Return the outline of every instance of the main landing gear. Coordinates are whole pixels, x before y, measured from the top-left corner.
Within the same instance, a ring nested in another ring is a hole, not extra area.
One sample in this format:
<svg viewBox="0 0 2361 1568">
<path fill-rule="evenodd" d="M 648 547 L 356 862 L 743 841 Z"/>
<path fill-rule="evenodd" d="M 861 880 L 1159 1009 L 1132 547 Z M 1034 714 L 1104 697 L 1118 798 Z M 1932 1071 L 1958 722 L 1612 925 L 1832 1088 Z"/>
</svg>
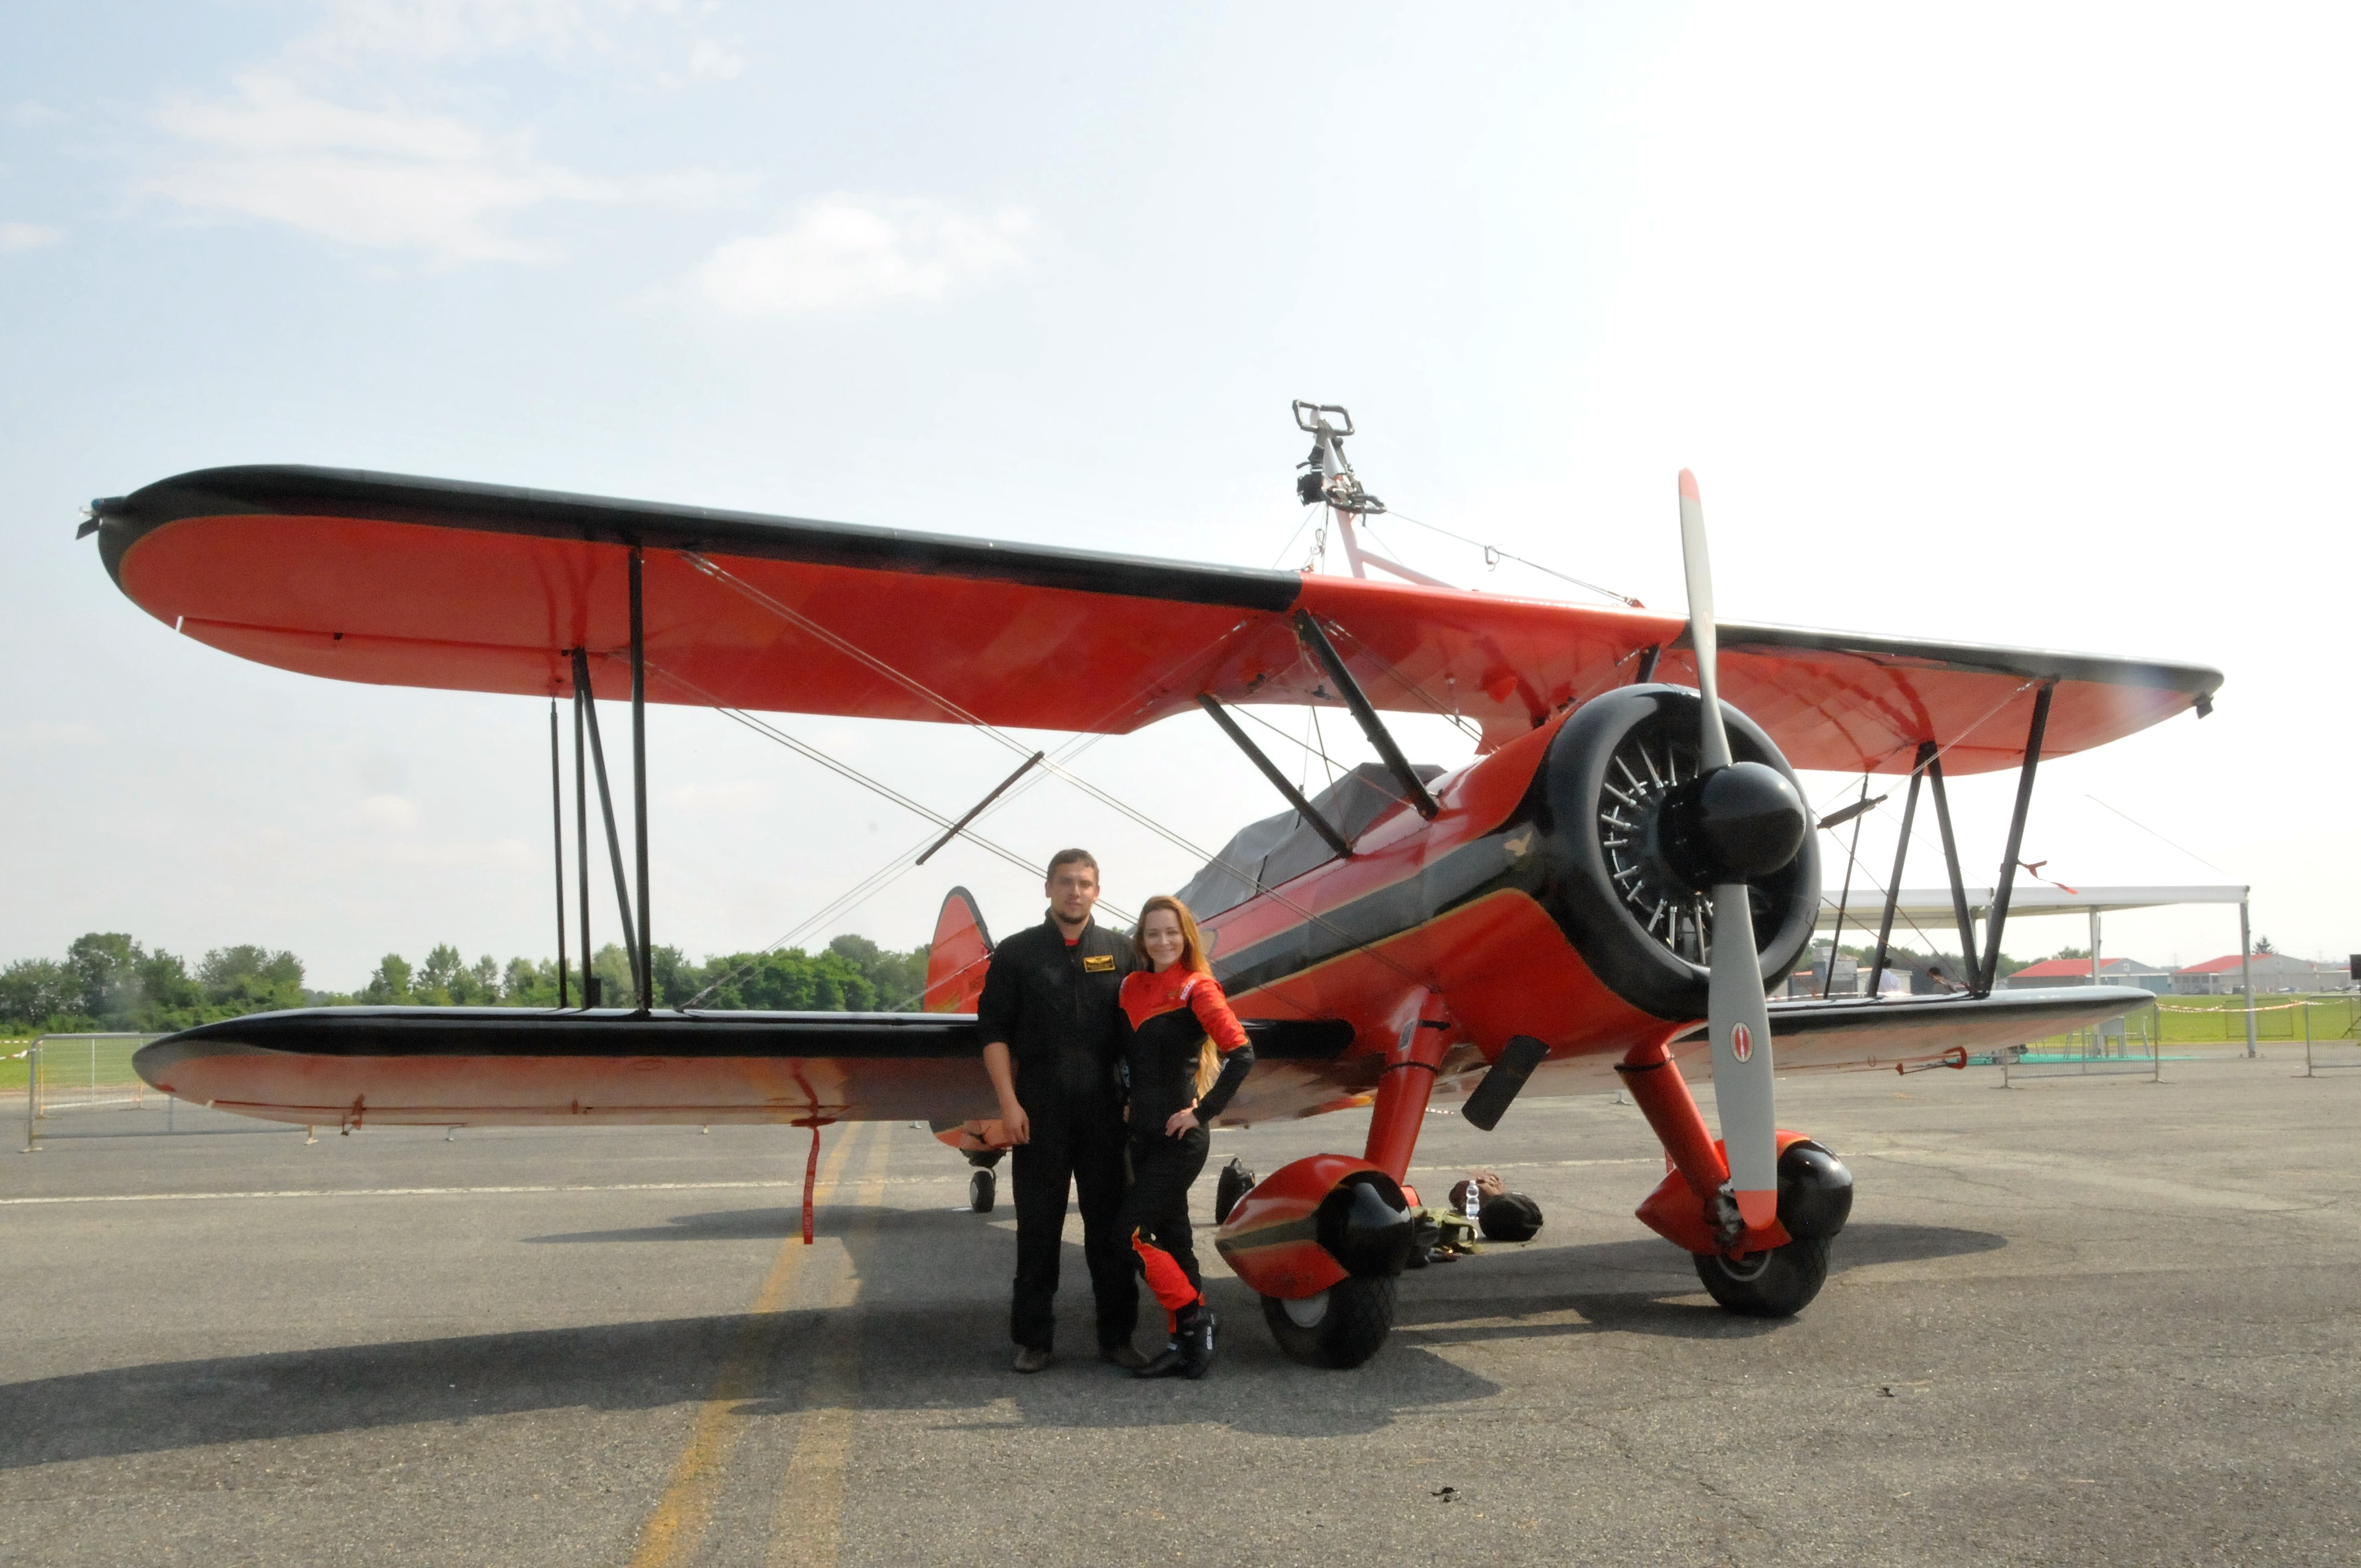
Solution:
<svg viewBox="0 0 2361 1568">
<path fill-rule="evenodd" d="M 1312 1296 L 1289 1300 L 1267 1295 L 1260 1298 L 1265 1320 L 1280 1348 L 1293 1359 L 1312 1365 L 1340 1369 L 1356 1366 L 1372 1358 L 1389 1335 L 1394 1321 L 1398 1279 L 1390 1276 L 1377 1277 L 1347 1277 Z"/>
<path fill-rule="evenodd" d="M 1828 1149 L 1797 1133 L 1778 1133 L 1776 1226 L 1761 1234 L 1748 1233 L 1727 1192 L 1728 1168 L 1722 1146 L 1711 1138 L 1668 1050 L 1661 1045 L 1636 1050 L 1618 1069 L 1629 1091 L 1662 1140 L 1675 1168 L 1636 1211 L 1642 1222 L 1691 1253 L 1699 1279 L 1719 1306 L 1741 1315 L 1772 1318 L 1793 1316 L 1811 1302 L 1826 1281 L 1829 1245 L 1849 1219 L 1852 1197 L 1851 1175 Z"/>
</svg>

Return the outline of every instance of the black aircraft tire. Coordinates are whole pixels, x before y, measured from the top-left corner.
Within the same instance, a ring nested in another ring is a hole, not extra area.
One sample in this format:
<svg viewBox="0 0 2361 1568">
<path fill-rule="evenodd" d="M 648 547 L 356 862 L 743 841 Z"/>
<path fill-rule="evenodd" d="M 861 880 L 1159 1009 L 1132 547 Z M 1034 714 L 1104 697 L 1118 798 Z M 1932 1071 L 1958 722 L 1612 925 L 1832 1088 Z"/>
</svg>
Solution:
<svg viewBox="0 0 2361 1568">
<path fill-rule="evenodd" d="M 1794 1317 L 1817 1295 L 1827 1277 L 1828 1242 L 1816 1239 L 1793 1241 L 1764 1254 L 1750 1254 L 1735 1264 L 1717 1255 L 1692 1255 L 1696 1269 L 1708 1292 L 1725 1310 L 1745 1316 L 1770 1318 Z"/>
<path fill-rule="evenodd" d="M 1267 1295 L 1261 1298 L 1265 1319 L 1280 1348 L 1291 1358 L 1307 1365 L 1334 1369 L 1348 1369 L 1362 1365 L 1375 1355 L 1389 1334 L 1395 1314 L 1397 1280 L 1393 1277 L 1353 1277 L 1343 1280 L 1323 1293 L 1323 1309 L 1312 1323 L 1301 1323 L 1289 1310 L 1290 1303 Z M 1300 1310 L 1308 1303 L 1291 1303 Z"/>
<path fill-rule="evenodd" d="M 991 1169 L 979 1168 L 972 1172 L 970 1190 L 970 1207 L 972 1212 L 981 1214 L 989 1214 L 994 1210 L 996 1194 L 996 1182 L 994 1174 Z"/>
</svg>

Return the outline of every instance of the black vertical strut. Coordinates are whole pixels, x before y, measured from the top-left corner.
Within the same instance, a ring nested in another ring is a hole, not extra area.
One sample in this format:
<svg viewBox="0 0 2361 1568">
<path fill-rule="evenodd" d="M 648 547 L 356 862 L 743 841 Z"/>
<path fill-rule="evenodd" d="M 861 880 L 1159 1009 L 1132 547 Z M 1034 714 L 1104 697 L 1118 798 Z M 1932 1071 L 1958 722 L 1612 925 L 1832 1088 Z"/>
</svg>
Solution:
<svg viewBox="0 0 2361 1568">
<path fill-rule="evenodd" d="M 1324 817 L 1210 694 L 1200 694 L 1197 702 L 1275 786 L 1297 813 L 1340 857 L 1350 858 L 1353 850 L 1340 831 Z"/>
<path fill-rule="evenodd" d="M 1294 620 L 1300 634 L 1337 685 L 1339 695 L 1350 708 L 1370 743 L 1400 786 L 1405 799 L 1423 817 L 1431 819 L 1439 814 L 1439 805 L 1402 753 L 1327 636 L 1308 610 L 1299 610 Z"/>
<path fill-rule="evenodd" d="M 554 870 L 555 898 L 557 948 L 558 1005 L 561 1009 L 569 1005 L 569 969 L 567 958 L 566 894 L 564 872 L 562 762 L 558 713 L 553 697 L 549 716 L 550 746 L 552 774 Z"/>
<path fill-rule="evenodd" d="M 1925 771 L 1936 750 L 1932 741 L 1921 742 L 1912 769 L 1894 866 L 1882 913 L 1873 966 L 1867 993 L 1872 998 L 1879 994 L 1879 987 L 1887 965 L 1889 944 L 1899 899 L 1916 810 Z"/>
<path fill-rule="evenodd" d="M 590 921 L 590 881 L 588 830 L 587 762 L 585 751 L 584 718 L 588 699 L 588 684 L 581 679 L 577 666 L 574 694 L 574 748 L 576 762 L 576 814 L 577 831 L 577 869 L 580 937 L 583 949 L 582 1004 L 586 1009 L 598 1005 Z M 578 648 L 572 652 L 577 662 L 583 655 Z"/>
<path fill-rule="evenodd" d="M 1839 947 L 1849 901 L 1850 882 L 1856 861 L 1861 818 L 1868 810 L 1870 774 L 1864 771 L 1861 799 L 1853 812 L 1853 831 L 1845 876 L 1830 941 L 1830 950 L 1821 996 L 1824 1001 L 1831 996 Z"/>
<path fill-rule="evenodd" d="M 1986 926 L 1986 948 L 1980 974 L 1979 994 L 1989 994 L 1996 985 L 2000 947 L 2013 892 L 2013 883 L 2022 848 L 2022 839 L 2051 704 L 2054 682 L 2047 682 L 2039 688 L 2033 709 L 2006 847 Z"/>
<path fill-rule="evenodd" d="M 1926 768 L 1936 809 L 1960 944 L 1960 983 L 1972 990 L 1978 961 L 1974 930 L 1965 894 L 1962 872 L 1949 810 L 1945 783 L 1938 752 L 1927 758 Z"/>
<path fill-rule="evenodd" d="M 598 788 L 626 948 L 636 984 L 642 965 L 637 947 L 638 938 L 626 878 L 594 699 L 591 695 L 587 652 L 578 648 L 575 651 L 577 687 L 584 694 L 584 705 L 593 770 Z"/>
<path fill-rule="evenodd" d="M 642 551 L 634 545 L 629 562 L 631 663 L 638 931 L 637 950 L 638 1012 L 648 1013 L 653 1003 L 649 899 L 649 857 L 645 724 L 645 663 Z"/>
</svg>

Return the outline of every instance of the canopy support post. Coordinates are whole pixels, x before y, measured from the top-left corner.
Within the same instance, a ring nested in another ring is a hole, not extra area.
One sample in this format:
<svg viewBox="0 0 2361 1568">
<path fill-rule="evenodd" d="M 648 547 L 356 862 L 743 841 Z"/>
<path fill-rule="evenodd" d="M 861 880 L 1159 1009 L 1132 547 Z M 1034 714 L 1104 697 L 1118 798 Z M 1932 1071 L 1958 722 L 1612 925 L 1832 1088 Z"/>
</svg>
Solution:
<svg viewBox="0 0 2361 1568">
<path fill-rule="evenodd" d="M 1978 958 L 1975 933 L 1964 890 L 1963 876 L 1948 805 L 1948 797 L 1938 750 L 1927 759 L 1926 769 L 1937 814 L 1961 949 L 1959 978 L 1963 986 L 1972 989 Z M 1921 750 L 1932 748 L 1932 741 Z"/>
<path fill-rule="evenodd" d="M 1931 741 L 1922 742 L 1912 769 L 1894 866 L 1882 913 L 1875 955 L 1867 993 L 1873 998 L 1878 995 L 1887 963 L 1890 938 L 1895 916 L 1920 787 L 1935 749 Z"/>
<path fill-rule="evenodd" d="M 2251 976 L 2251 943 L 2248 897 L 2243 895 L 2239 903 L 2241 946 L 2241 986 L 2243 991 L 2246 1056 L 2249 1059 L 2257 1058 L 2256 995 Z"/>
<path fill-rule="evenodd" d="M 596 777 L 623 934 L 635 984 L 642 967 L 629 894 L 595 704 L 591 692 L 587 652 L 579 648 L 575 651 L 577 685 L 583 696 L 593 769 Z"/>
<path fill-rule="evenodd" d="M 1200 694 L 1196 700 L 1235 744 L 1238 746 L 1302 818 L 1339 857 L 1351 859 L 1353 850 L 1339 830 L 1323 817 L 1210 694 Z"/>
<path fill-rule="evenodd" d="M 569 971 L 566 943 L 566 889 L 564 872 L 564 823 L 561 744 L 557 708 L 553 696 L 549 715 L 553 815 L 554 874 L 556 918 L 558 1005 L 562 1010 L 569 1005 Z"/>
<path fill-rule="evenodd" d="M 1339 694 L 1356 718 L 1367 738 L 1403 791 L 1405 800 L 1426 819 L 1438 816 L 1440 806 L 1409 763 L 1327 636 L 1308 610 L 1298 610 L 1294 620 L 1300 635 L 1337 685 Z"/>
<path fill-rule="evenodd" d="M 637 905 L 638 1011 L 643 1014 L 651 1011 L 653 1000 L 649 904 L 649 852 L 645 718 L 645 663 L 642 551 L 635 544 L 629 558 L 630 630 Z"/>
<path fill-rule="evenodd" d="M 587 775 L 584 727 L 589 688 L 577 671 L 574 694 L 574 730 L 577 876 L 580 938 L 582 945 L 582 1006 L 587 1010 L 598 1004 L 590 922 L 590 870 L 588 854 Z M 573 652 L 577 661 L 583 656 L 578 648 Z"/>
<path fill-rule="evenodd" d="M 2034 787 L 2055 685 L 2045 682 L 2037 694 L 2004 853 L 1986 925 L 1986 948 L 1979 976 L 1978 995 L 1990 995 L 1996 984 L 2000 948 L 2013 892 L 2014 879 L 2022 850 L 2022 839 Z"/>
</svg>

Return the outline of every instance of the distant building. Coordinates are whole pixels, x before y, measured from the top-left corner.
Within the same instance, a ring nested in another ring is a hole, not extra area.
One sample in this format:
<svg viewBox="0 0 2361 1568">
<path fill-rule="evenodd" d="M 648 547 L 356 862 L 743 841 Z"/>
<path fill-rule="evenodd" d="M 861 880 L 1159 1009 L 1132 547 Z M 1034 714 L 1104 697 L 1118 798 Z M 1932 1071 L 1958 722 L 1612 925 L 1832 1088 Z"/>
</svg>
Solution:
<svg viewBox="0 0 2361 1568">
<path fill-rule="evenodd" d="M 2256 953 L 2247 960 L 2257 992 L 2337 990 L 2352 983 L 2346 966 L 2317 962 L 2274 953 Z M 2242 959 L 2239 954 L 2231 954 L 2177 970 L 2171 976 L 2173 995 L 2219 995 L 2238 993 L 2242 987 Z"/>
<path fill-rule="evenodd" d="M 2015 971 L 2001 981 L 2002 989 L 2031 989 L 2092 984 L 2091 961 L 2087 957 L 2045 959 Z M 2170 972 L 2131 958 L 2101 958 L 2101 983 L 2136 986 L 2158 995 L 2171 993 L 2174 978 Z"/>
</svg>

